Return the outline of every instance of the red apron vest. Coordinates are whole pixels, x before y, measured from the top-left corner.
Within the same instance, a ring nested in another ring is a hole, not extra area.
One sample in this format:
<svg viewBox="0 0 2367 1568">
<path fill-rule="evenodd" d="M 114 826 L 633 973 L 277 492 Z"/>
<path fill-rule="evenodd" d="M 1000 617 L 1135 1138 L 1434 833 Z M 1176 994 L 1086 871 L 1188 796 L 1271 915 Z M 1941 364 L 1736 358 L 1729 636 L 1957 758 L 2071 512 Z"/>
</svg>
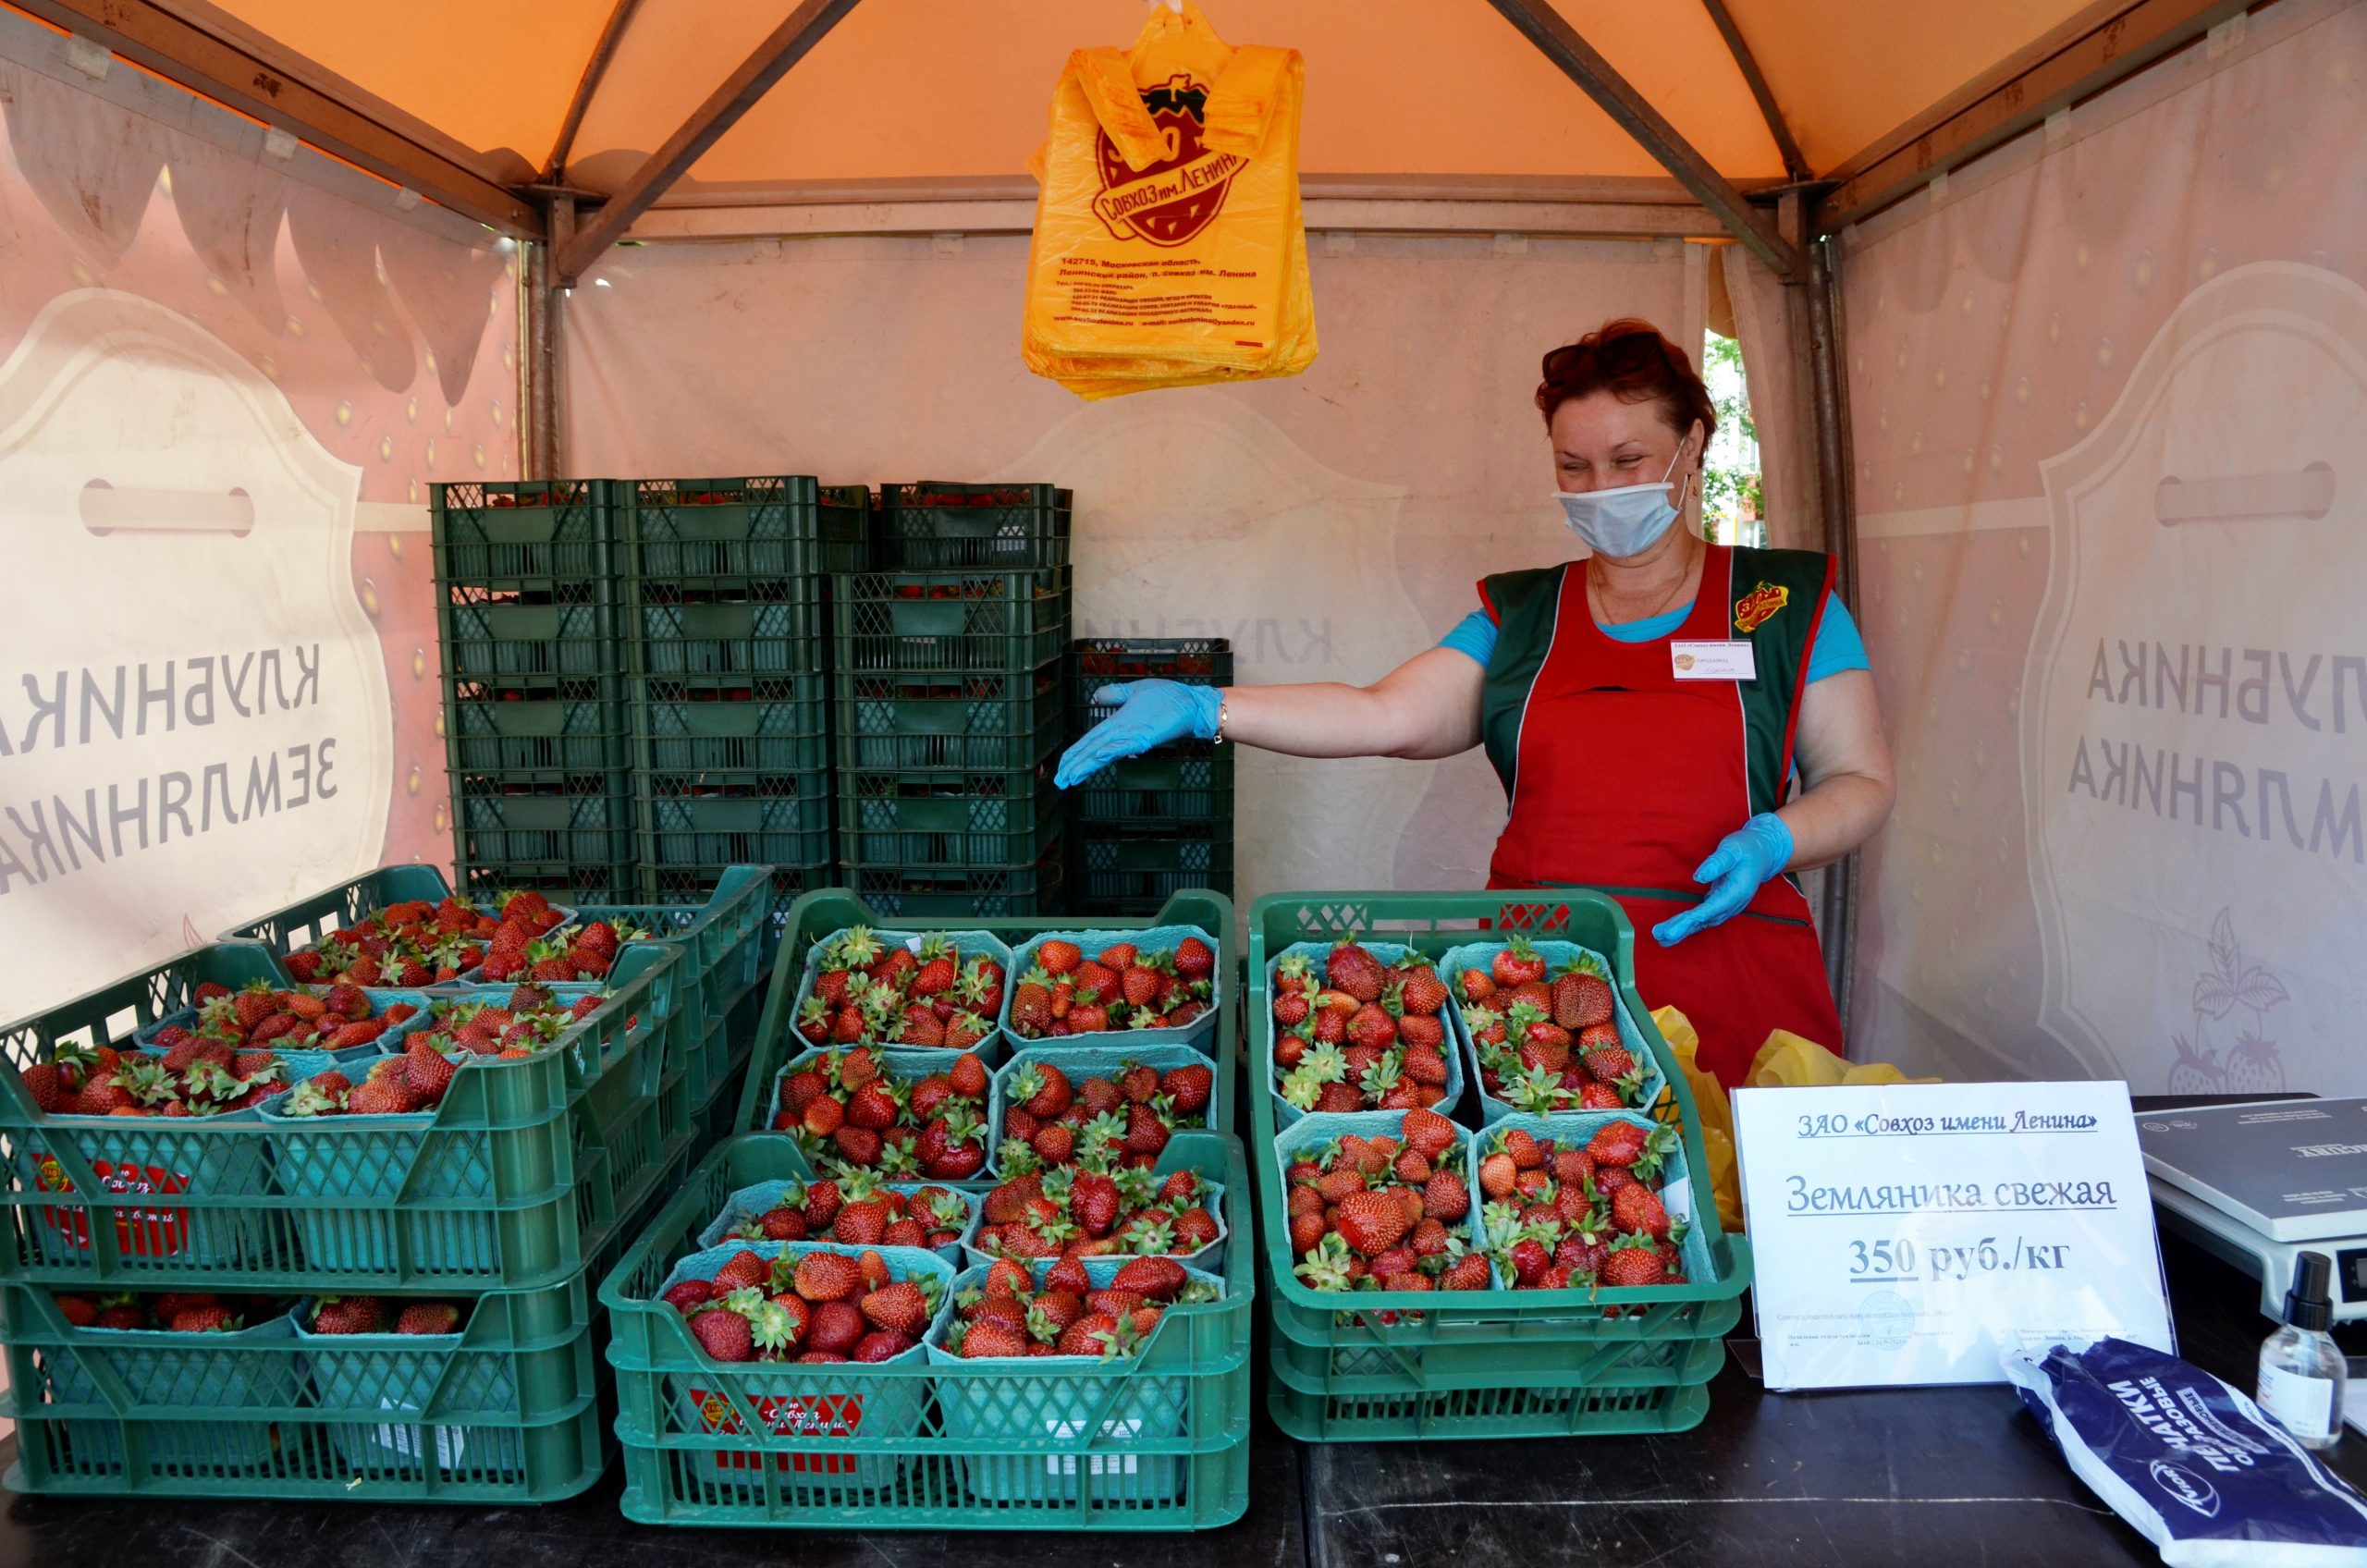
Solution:
<svg viewBox="0 0 2367 1568">
<path fill-rule="evenodd" d="M 1610 637 L 1592 620 L 1583 564 L 1489 578 L 1480 589 L 1501 629 L 1483 702 L 1483 738 L 1508 791 L 1509 819 L 1491 863 L 1491 888 L 1595 887 L 1618 897 L 1636 929 L 1637 989 L 1648 1007 L 1678 1006 L 1700 1036 L 1699 1064 L 1731 1086 L 1738 1082 L 1770 1031 L 1782 1027 L 1840 1050 L 1840 1027 L 1806 900 L 1787 876 L 1762 885 L 1744 914 L 1663 949 L 1650 928 L 1700 899 L 1692 873 L 1725 834 L 1782 802 L 1792 768 L 1791 746 L 1809 646 L 1831 589 L 1831 559 L 1805 552 L 1742 551 L 1710 545 L 1694 606 L 1670 636 L 1630 644 Z M 1752 643 L 1758 678 L 1748 682 L 1678 680 L 1671 643 L 1731 639 Z"/>
</svg>

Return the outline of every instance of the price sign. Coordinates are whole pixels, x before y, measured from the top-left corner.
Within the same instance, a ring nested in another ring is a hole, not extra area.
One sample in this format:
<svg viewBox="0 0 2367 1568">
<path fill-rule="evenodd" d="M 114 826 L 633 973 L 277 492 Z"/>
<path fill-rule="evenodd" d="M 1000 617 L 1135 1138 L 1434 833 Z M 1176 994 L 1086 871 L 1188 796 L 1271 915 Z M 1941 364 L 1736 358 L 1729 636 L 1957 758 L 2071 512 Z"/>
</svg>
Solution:
<svg viewBox="0 0 2367 1568">
<path fill-rule="evenodd" d="M 1944 1084 L 1741 1090 L 1734 1097 L 1746 1217 L 1756 1264 L 1753 1292 L 1767 1384 L 1779 1390 L 2003 1381 L 2000 1350 L 2112 1335 L 2174 1352 L 2148 1187 L 2125 1083 Z"/>
</svg>

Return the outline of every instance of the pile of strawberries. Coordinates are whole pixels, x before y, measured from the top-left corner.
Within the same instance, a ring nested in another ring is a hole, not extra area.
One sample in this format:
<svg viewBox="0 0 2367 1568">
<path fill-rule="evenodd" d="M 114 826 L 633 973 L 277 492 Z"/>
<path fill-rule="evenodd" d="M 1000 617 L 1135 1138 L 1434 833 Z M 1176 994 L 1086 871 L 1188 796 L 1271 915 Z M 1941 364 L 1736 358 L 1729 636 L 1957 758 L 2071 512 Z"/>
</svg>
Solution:
<svg viewBox="0 0 2367 1568">
<path fill-rule="evenodd" d="M 519 979 L 549 985 L 603 980 L 608 974 L 622 942 L 647 938 L 648 931 L 602 921 L 563 927 L 538 940 L 522 936 L 525 926 L 505 920 L 490 938 L 482 965 L 482 981 L 498 984 Z"/>
<path fill-rule="evenodd" d="M 1460 1291 L 1490 1289 L 1492 1282 L 1487 1258 L 1467 1247 L 1463 1232 L 1473 1197 L 1463 1170 L 1462 1133 L 1454 1124 L 1431 1110 L 1405 1112 L 1398 1136 L 1352 1134 L 1287 1158 L 1283 1171 L 1295 1276 L 1317 1290 Z"/>
<path fill-rule="evenodd" d="M 1169 952 L 1143 952 L 1133 943 L 1119 942 L 1088 960 L 1076 942 L 1058 937 L 1043 939 L 1036 948 L 1035 963 L 1013 990 L 1010 1023 L 1012 1033 L 1024 1038 L 1062 1037 L 1139 1028 L 1183 1028 L 1208 1014 L 1216 957 L 1208 942 L 1188 936 Z"/>
<path fill-rule="evenodd" d="M 988 1038 L 1001 1006 L 1005 975 L 1000 962 L 982 954 L 963 965 L 957 943 L 944 935 L 923 936 L 916 950 L 900 942 L 885 943 L 866 927 L 844 929 L 817 944 L 818 970 L 798 1011 L 794 1028 L 810 1045 L 884 1045 L 966 1051 Z"/>
<path fill-rule="evenodd" d="M 945 1345 L 963 1360 L 1059 1356 L 1095 1356 L 1107 1360 L 1132 1355 L 1146 1342 L 1168 1307 L 1218 1298 L 1219 1291 L 1211 1282 L 1192 1280 L 1182 1266 L 1166 1257 L 1137 1257 L 1120 1266 L 1106 1287 L 1094 1287 L 1083 1260 L 1068 1256 L 1043 1268 L 1040 1287 L 1025 1267 L 1000 1258 L 988 1268 L 981 1286 L 957 1293 L 956 1322 L 947 1330 Z"/>
<path fill-rule="evenodd" d="M 68 1327 L 121 1330 L 185 1333 L 232 1332 L 286 1313 L 288 1303 L 260 1296 L 224 1296 L 211 1292 L 158 1292 L 146 1293 L 118 1292 L 97 1296 L 82 1293 L 59 1293 L 53 1300 Z"/>
<path fill-rule="evenodd" d="M 1329 1112 L 1430 1109 L 1445 1098 L 1450 1072 L 1442 1012 L 1451 997 L 1430 961 L 1414 953 L 1392 966 L 1353 940 L 1343 940 L 1325 955 L 1320 975 L 1306 954 L 1286 954 L 1275 966 L 1273 1012 L 1276 1024 L 1273 1090 L 1299 1110 Z"/>
<path fill-rule="evenodd" d="M 540 892 L 497 894 L 492 914 L 464 896 L 449 896 L 435 905 L 423 900 L 398 901 L 291 954 L 285 961 L 289 973 L 300 982 L 413 988 L 453 981 L 484 962 L 494 949 L 523 954 L 526 946 L 558 924 L 560 917 Z M 515 928 L 515 937 L 503 936 L 505 926 Z"/>
<path fill-rule="evenodd" d="M 608 998 L 597 992 L 563 1004 L 539 982 L 515 986 L 507 998 L 467 997 L 436 1000 L 431 1003 L 428 1024 L 405 1041 L 407 1048 L 425 1047 L 456 1059 L 475 1056 L 511 1058 L 531 1055 L 551 1044 L 570 1025 L 591 1015 Z"/>
<path fill-rule="evenodd" d="M 681 1312 L 703 1351 L 717 1362 L 877 1363 L 916 1349 L 940 1305 L 941 1286 L 932 1275 L 897 1280 L 880 1252 L 866 1249 L 858 1256 L 791 1246 L 767 1257 L 754 1250 L 742 1250 L 724 1263 L 711 1280 L 684 1280 L 663 1292 L 662 1299 Z"/>
<path fill-rule="evenodd" d="M 795 1133 L 810 1158 L 830 1157 L 849 1166 L 877 1170 L 888 1177 L 916 1173 L 931 1181 L 971 1181 L 985 1168 L 987 1154 L 986 1098 L 990 1080 L 981 1058 L 965 1050 L 945 1069 L 914 1078 L 899 1078 L 871 1048 L 808 1052 L 789 1065 L 781 1079 L 772 1127 Z"/>
<path fill-rule="evenodd" d="M 1569 1109 L 1613 1109 L 1642 1104 L 1645 1070 L 1623 1045 L 1614 1022 L 1614 998 L 1609 980 L 1576 959 L 1548 983 L 1546 962 L 1525 937 L 1516 936 L 1491 958 L 1490 969 L 1466 968 L 1455 979 L 1464 1003 L 1462 1018 L 1474 1042 L 1483 1088 L 1490 1096 L 1523 1111 L 1540 1114 Z"/>
<path fill-rule="evenodd" d="M 444 1336 L 460 1332 L 466 1315 L 463 1304 L 448 1300 L 391 1303 L 374 1297 L 318 1297 L 304 1314 L 304 1327 L 315 1335 L 396 1334 L 411 1336 Z"/>
<path fill-rule="evenodd" d="M 1083 1154 L 1073 1165 L 1041 1173 L 1008 1175 L 983 1201 L 980 1229 L 969 1245 L 988 1256 L 1027 1260 L 1072 1256 L 1192 1256 L 1216 1242 L 1220 1231 L 1208 1207 L 1212 1192 L 1192 1170 L 1177 1170 L 1161 1179 L 1141 1166 L 1112 1169 L 1112 1157 L 1104 1149 Z"/>
<path fill-rule="evenodd" d="M 741 1241 L 786 1241 L 828 1240 L 849 1244 L 937 1248 L 958 1243 L 970 1213 L 963 1197 L 942 1186 L 885 1183 L 876 1171 L 852 1168 L 837 1178 L 788 1185 L 774 1202 L 732 1226 L 728 1234 Z"/>
<path fill-rule="evenodd" d="M 379 1011 L 362 986 L 342 983 L 320 990 L 281 989 L 259 978 L 236 993 L 216 982 L 201 983 L 191 995 L 199 1014 L 195 1030 L 178 1023 L 160 1029 L 150 1045 L 169 1052 L 194 1039 L 208 1039 L 243 1049 L 262 1048 L 337 1050 L 372 1044 L 388 1028 L 408 1019 L 418 1010 L 410 1003 L 398 1003 Z"/>
<path fill-rule="evenodd" d="M 1508 1284 L 1516 1289 L 1626 1288 L 1685 1283 L 1680 1248 L 1686 1221 L 1670 1216 L 1660 1194 L 1665 1159 L 1677 1142 L 1674 1130 L 1664 1126 L 1650 1129 L 1625 1121 L 1607 1123 L 1584 1145 L 1538 1137 L 1518 1127 L 1490 1136 L 1483 1147 L 1478 1174 L 1488 1245 Z"/>
<path fill-rule="evenodd" d="M 323 996 L 276 988 L 260 981 L 236 993 L 214 981 L 197 986 L 198 1028 L 172 1025 L 160 1030 L 147 1050 L 128 1052 L 70 1041 L 59 1044 L 51 1061 L 20 1069 L 19 1078 L 36 1108 L 45 1115 L 204 1117 L 250 1109 L 288 1086 L 281 1049 L 340 1049 L 371 1045 L 388 1028 L 408 1020 L 416 1009 L 400 1003 L 374 1017 L 370 999 L 359 986 L 337 986 Z"/>
<path fill-rule="evenodd" d="M 1072 1079 L 1062 1069 L 1048 1060 L 1019 1063 L 1007 1085 L 999 1168 L 1006 1177 L 1069 1166 L 1086 1154 L 1107 1152 L 1121 1165 L 1151 1166 L 1176 1130 L 1205 1127 L 1213 1086 L 1213 1068 L 1194 1063 L 1161 1070 L 1149 1064 L 1125 1063 L 1117 1073 Z"/>
</svg>

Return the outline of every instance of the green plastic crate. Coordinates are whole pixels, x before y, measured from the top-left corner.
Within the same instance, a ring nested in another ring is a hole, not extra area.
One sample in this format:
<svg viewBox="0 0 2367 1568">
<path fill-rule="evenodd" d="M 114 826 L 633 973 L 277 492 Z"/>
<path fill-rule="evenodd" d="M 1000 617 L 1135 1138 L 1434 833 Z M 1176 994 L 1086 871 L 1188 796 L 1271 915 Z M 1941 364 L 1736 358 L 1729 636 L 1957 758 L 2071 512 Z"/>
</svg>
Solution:
<svg viewBox="0 0 2367 1568">
<path fill-rule="evenodd" d="M 556 598 L 614 603 L 620 562 L 612 482 L 602 480 L 441 483 L 431 485 L 431 540 L 438 585 L 470 584 Z"/>
<path fill-rule="evenodd" d="M 629 667 L 630 651 L 612 592 L 593 602 L 553 602 L 546 594 L 536 598 L 455 582 L 440 596 L 438 606 L 442 668 L 459 681 L 501 684 L 514 677 L 583 678 L 622 674 Z"/>
<path fill-rule="evenodd" d="M 923 482 L 881 486 L 877 533 L 882 566 L 894 570 L 970 569 L 1005 571 L 1063 567 L 1069 565 L 1073 492 L 1048 484 L 990 484 Z"/>
<path fill-rule="evenodd" d="M 669 1380 L 693 1375 L 727 1395 L 716 1410 L 733 1409 L 733 1380 L 798 1372 L 798 1367 L 724 1368 L 705 1360 L 673 1309 L 655 1299 L 675 1260 L 695 1249 L 700 1231 L 734 1190 L 793 1175 L 793 1145 L 778 1136 L 738 1136 L 708 1155 L 667 1213 L 600 1283 L 614 1333 L 607 1354 L 617 1370 L 628 1517 L 647 1524 L 954 1530 L 989 1529 L 1178 1530 L 1213 1527 L 1236 1520 L 1247 1506 L 1251 1315 L 1257 1288 L 1250 1248 L 1235 1248 L 1224 1272 L 1225 1299 L 1174 1311 L 1139 1357 L 1088 1366 L 1065 1359 L 1042 1371 L 918 1361 L 866 1368 L 847 1385 L 880 1409 L 911 1416 L 893 1436 L 871 1430 L 828 1437 L 833 1464 L 819 1464 L 813 1438 L 728 1435 L 668 1391 Z M 1160 1170 L 1193 1169 L 1233 1194 L 1246 1171 L 1239 1143 L 1217 1133 L 1191 1133 L 1171 1142 Z M 1145 1399 L 1168 1409 L 1179 1394 L 1184 1410 L 1175 1434 L 1156 1438 L 1105 1428 L 1104 1415 Z M 736 1401 L 783 1425 L 844 1415 L 843 1403 L 756 1407 L 742 1393 Z"/>
<path fill-rule="evenodd" d="M 607 1459 L 596 1403 L 587 1291 L 580 1276 L 541 1291 L 487 1294 L 474 1300 L 461 1331 L 451 1336 L 312 1336 L 297 1327 L 292 1311 L 233 1335 L 183 1335 L 76 1329 L 65 1323 L 47 1289 L 13 1283 L 0 1292 L 9 1376 L 0 1410 L 18 1423 L 18 1462 L 6 1477 L 10 1488 L 28 1493 L 504 1503 L 548 1502 L 577 1494 L 596 1479 Z"/>
<path fill-rule="evenodd" d="M 674 946 L 681 955 L 675 980 L 674 1061 L 689 1072 L 693 1104 L 705 1104 L 729 1062 L 728 1018 L 759 981 L 772 867 L 762 864 L 736 864 L 724 868 L 704 898 L 668 903 L 632 901 L 579 906 L 575 917 L 582 922 L 606 921 L 652 932 L 650 939 Z"/>
<path fill-rule="evenodd" d="M 809 771 L 830 766 L 831 689 L 827 677 L 815 675 L 774 676 L 736 684 L 731 680 L 644 680 L 634 703 L 642 769 L 659 774 Z"/>
<path fill-rule="evenodd" d="M 832 579 L 835 633 L 833 668 L 840 672 L 1000 671 L 1033 669 L 1057 660 L 1068 637 L 1071 600 L 1069 570 L 1065 567 L 1030 571 L 924 570 L 842 575 Z"/>
<path fill-rule="evenodd" d="M 652 866 L 696 866 L 718 864 L 807 864 L 828 859 L 833 852 L 831 774 L 826 770 L 800 772 L 645 776 L 644 789 L 647 822 L 642 858 Z"/>
<path fill-rule="evenodd" d="M 1108 907 L 1136 909 L 1155 907 L 1182 888 L 1205 887 L 1229 891 L 1233 882 L 1233 845 L 1229 832 L 1211 826 L 1164 832 L 1159 836 L 1084 837 L 1072 853 L 1081 900 L 1088 910 Z"/>
<path fill-rule="evenodd" d="M 554 862 L 614 864 L 632 859 L 636 851 L 636 812 L 625 774 L 564 779 L 554 785 L 539 778 L 461 773 L 450 777 L 459 863 L 472 864 Z"/>
<path fill-rule="evenodd" d="M 1354 1310 L 1342 1310 L 1340 1293 L 1313 1291 L 1293 1276 L 1281 1170 L 1269 1157 L 1257 1161 L 1268 1309 L 1274 1338 L 1268 1404 L 1280 1425 L 1305 1440 L 1373 1440 L 1681 1429 L 1699 1422 L 1707 1403 L 1699 1387 L 1716 1368 L 1694 1343 L 1719 1341 L 1735 1322 L 1751 1271 L 1748 1240 L 1724 1234 L 1710 1202 L 1696 1210 L 1697 1234 L 1716 1278 L 1657 1289 L 1353 1293 Z M 1281 893 L 1256 900 L 1247 918 L 1248 1003 L 1257 1060 L 1266 1060 L 1273 1039 L 1268 963 L 1292 944 L 1349 936 L 1408 945 L 1435 958 L 1488 932 L 1518 931 L 1577 943 L 1611 960 L 1614 989 L 1670 1086 L 1654 1115 L 1681 1122 L 1686 1169 L 1706 1171 L 1691 1094 L 1633 989 L 1633 932 L 1614 900 L 1590 889 L 1511 893 Z M 1271 1097 L 1261 1090 L 1249 1096 L 1253 1143 L 1270 1150 L 1277 1131 Z M 1604 1317 L 1610 1305 L 1638 1309 L 1633 1316 Z"/>
<path fill-rule="evenodd" d="M 1179 742 L 1111 764 L 1073 787 L 1070 794 L 1078 823 L 1111 833 L 1122 831 L 1158 833 L 1210 824 L 1228 838 L 1235 816 L 1234 748 L 1201 742 Z"/>
<path fill-rule="evenodd" d="M 734 1133 L 744 1084 L 753 1050 L 743 1042 L 730 1059 L 728 1066 L 704 1103 L 693 1108 L 693 1137 L 691 1149 L 694 1160 Z"/>
<path fill-rule="evenodd" d="M 1147 679 L 1160 679 L 1184 684 L 1229 686 L 1233 679 L 1233 655 L 1230 640 L 1215 638 L 1176 639 L 1107 637 L 1076 639 L 1067 648 L 1073 699 L 1082 729 L 1115 713 L 1117 704 L 1097 704 L 1094 696 L 1102 686 Z"/>
<path fill-rule="evenodd" d="M 840 672 L 834 679 L 838 764 L 843 773 L 1009 773 L 1033 770 L 1061 749 L 1063 715 L 1056 664 L 1002 670 L 927 675 Z"/>
<path fill-rule="evenodd" d="M 1033 864 L 1060 835 L 1063 804 L 1049 786 L 1031 796 L 921 794 L 846 794 L 840 802 L 840 860 L 850 865 L 925 864 L 949 868 Z M 854 781 L 875 785 L 895 775 L 853 775 Z"/>
<path fill-rule="evenodd" d="M 770 895 L 765 925 L 765 953 L 760 962 L 760 977 L 757 997 L 742 999 L 742 1005 L 761 1008 L 762 976 L 768 974 L 789 909 L 808 890 L 833 885 L 839 879 L 835 854 L 808 864 L 774 864 L 770 880 Z M 716 866 L 652 866 L 645 869 L 646 885 L 660 901 L 705 896 L 728 867 Z M 745 1042 L 745 1032 L 735 1036 L 735 1047 Z"/>
<path fill-rule="evenodd" d="M 635 574 L 640 581 L 726 590 L 870 568 L 870 496 L 863 486 L 821 486 L 810 475 L 724 478 L 652 479 L 620 482 L 615 488 Z"/>
<path fill-rule="evenodd" d="M 260 940 L 281 956 L 315 943 L 337 930 L 348 927 L 390 904 L 419 900 L 439 905 L 452 891 L 440 870 L 424 864 L 399 864 L 381 867 L 335 885 L 223 933 L 222 941 Z"/>
<path fill-rule="evenodd" d="M 888 915 L 905 922 L 989 921 L 1033 918 L 1061 906 L 1063 876 L 1057 845 L 1042 860 L 1028 865 L 947 868 L 939 865 L 846 867 L 846 876 L 861 898 Z"/>
<path fill-rule="evenodd" d="M 636 583 L 632 630 L 636 668 L 651 680 L 732 677 L 768 679 L 821 672 L 828 668 L 831 622 L 823 580 L 811 578 L 779 585 L 776 596 L 765 599 L 705 600 L 685 598 L 679 589 L 662 590 L 647 582 Z"/>
<path fill-rule="evenodd" d="M 448 675 L 444 684 L 448 765 L 454 773 L 498 773 L 520 770 L 600 776 L 613 775 L 632 766 L 632 732 L 621 678 L 606 676 L 560 678 L 516 677 L 498 682 L 461 682 Z"/>
<path fill-rule="evenodd" d="M 754 1053 L 736 1125 L 744 1131 L 761 1131 L 770 1126 L 772 1085 L 783 1065 L 808 1047 L 792 1027 L 805 988 L 814 945 L 837 932 L 858 925 L 878 931 L 898 926 L 925 933 L 953 922 L 901 922 L 847 888 L 810 890 L 790 908 L 754 1032 Z M 1231 900 L 1204 890 L 1181 892 L 1153 918 L 1110 923 L 1118 930 L 1138 931 L 1159 927 L 1194 927 L 1213 937 L 1220 956 L 1233 952 L 1234 913 Z M 1215 1035 L 1199 1036 L 1216 1063 L 1218 1081 L 1229 1086 L 1239 1060 L 1238 987 L 1230 982 L 1217 986 Z M 1029 916 L 963 917 L 958 924 L 977 928 L 1014 949 L 1039 937 L 1077 926 L 1076 920 Z M 1220 959 L 1220 978 L 1231 973 Z"/>
</svg>

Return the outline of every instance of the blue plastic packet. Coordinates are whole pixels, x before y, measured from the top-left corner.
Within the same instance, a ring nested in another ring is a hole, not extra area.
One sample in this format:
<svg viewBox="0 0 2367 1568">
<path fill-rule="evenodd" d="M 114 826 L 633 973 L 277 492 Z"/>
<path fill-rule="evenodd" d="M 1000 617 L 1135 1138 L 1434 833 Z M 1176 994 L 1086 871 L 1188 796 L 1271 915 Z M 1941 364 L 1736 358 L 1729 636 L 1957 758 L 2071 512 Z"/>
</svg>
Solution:
<svg viewBox="0 0 2367 1568">
<path fill-rule="evenodd" d="M 2005 1375 L 2062 1451 L 2076 1475 L 2123 1519 L 2158 1547 L 2165 1563 L 2181 1568 L 2367 1568 L 2367 1501 L 2298 1444 L 2248 1396 L 2175 1356 L 2122 1340 L 2106 1338 L 2079 1349 L 2058 1342 L 2041 1354 L 2010 1352 L 2002 1357 Z"/>
</svg>

